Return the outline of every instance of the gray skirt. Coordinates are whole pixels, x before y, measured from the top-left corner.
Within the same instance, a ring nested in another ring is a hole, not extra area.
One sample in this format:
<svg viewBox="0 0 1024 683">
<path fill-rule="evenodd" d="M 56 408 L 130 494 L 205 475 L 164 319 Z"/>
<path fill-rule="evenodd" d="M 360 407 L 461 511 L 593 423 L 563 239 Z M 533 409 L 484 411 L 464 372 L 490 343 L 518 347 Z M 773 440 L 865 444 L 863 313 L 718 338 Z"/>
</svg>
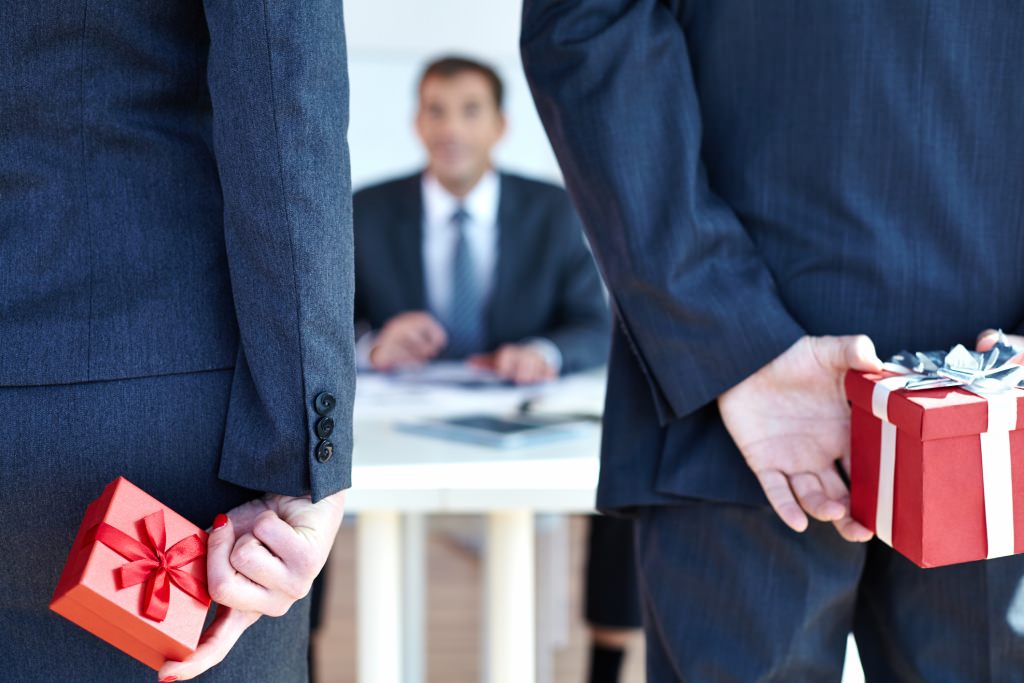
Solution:
<svg viewBox="0 0 1024 683">
<path fill-rule="evenodd" d="M 0 388 L 0 681 L 13 682 L 69 680 L 78 682 L 155 681 L 155 672 L 48 610 L 48 604 L 86 507 L 117 475 L 122 475 L 201 527 L 208 527 L 216 515 L 260 494 L 218 480 L 217 470 L 232 374 L 231 369 L 178 375 L 42 387 Z M 308 600 L 302 600 L 280 619 L 263 618 L 246 632 L 225 661 L 197 680 L 213 682 L 307 682 Z"/>
</svg>

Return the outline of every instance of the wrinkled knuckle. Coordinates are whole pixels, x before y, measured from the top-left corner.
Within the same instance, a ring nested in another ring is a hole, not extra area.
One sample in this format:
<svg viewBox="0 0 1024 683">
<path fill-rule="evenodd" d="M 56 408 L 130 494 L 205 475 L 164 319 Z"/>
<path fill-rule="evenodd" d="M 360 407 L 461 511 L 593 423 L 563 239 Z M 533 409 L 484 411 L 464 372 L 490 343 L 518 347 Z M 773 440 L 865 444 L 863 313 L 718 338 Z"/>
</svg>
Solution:
<svg viewBox="0 0 1024 683">
<path fill-rule="evenodd" d="M 243 573 L 252 566 L 255 560 L 254 550 L 255 546 L 250 543 L 235 546 L 232 551 L 230 558 L 231 563 L 234 568 Z"/>
<path fill-rule="evenodd" d="M 309 592 L 311 587 L 311 582 L 302 579 L 297 577 L 293 577 L 288 581 L 285 592 L 288 597 L 292 602 L 300 600 L 306 596 Z"/>
<path fill-rule="evenodd" d="M 255 521 L 253 527 L 253 532 L 257 537 L 266 536 L 272 532 L 276 522 L 277 517 L 275 513 L 271 512 L 266 512 L 260 514 Z"/>
<path fill-rule="evenodd" d="M 303 577 L 303 581 L 307 580 L 311 582 L 317 572 L 318 564 L 315 558 L 310 553 L 301 553 L 296 556 L 294 567 L 297 575 Z"/>
<path fill-rule="evenodd" d="M 230 587 L 225 581 L 219 580 L 214 580 L 209 582 L 208 587 L 208 592 L 212 601 L 219 604 L 225 605 L 231 603 L 231 592 Z"/>
<path fill-rule="evenodd" d="M 280 617 L 285 615 L 289 610 L 291 605 L 281 601 L 277 601 L 269 606 L 266 612 L 267 615 L 273 617 Z"/>
</svg>

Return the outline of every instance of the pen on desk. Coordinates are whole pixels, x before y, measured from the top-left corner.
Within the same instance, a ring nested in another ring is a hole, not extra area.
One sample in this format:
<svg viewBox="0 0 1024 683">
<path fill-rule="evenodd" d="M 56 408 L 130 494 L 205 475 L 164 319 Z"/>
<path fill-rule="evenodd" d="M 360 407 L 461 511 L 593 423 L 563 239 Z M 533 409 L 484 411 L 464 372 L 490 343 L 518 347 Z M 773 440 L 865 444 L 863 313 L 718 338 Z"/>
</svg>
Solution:
<svg viewBox="0 0 1024 683">
<path fill-rule="evenodd" d="M 577 412 L 556 412 L 554 413 L 544 413 L 544 417 L 551 417 L 592 422 L 601 422 L 601 416 L 597 414 Z M 522 416 L 535 414 L 536 405 L 543 399 L 543 394 L 539 394 L 527 397 L 518 404 L 517 410 L 517 414 Z"/>
</svg>

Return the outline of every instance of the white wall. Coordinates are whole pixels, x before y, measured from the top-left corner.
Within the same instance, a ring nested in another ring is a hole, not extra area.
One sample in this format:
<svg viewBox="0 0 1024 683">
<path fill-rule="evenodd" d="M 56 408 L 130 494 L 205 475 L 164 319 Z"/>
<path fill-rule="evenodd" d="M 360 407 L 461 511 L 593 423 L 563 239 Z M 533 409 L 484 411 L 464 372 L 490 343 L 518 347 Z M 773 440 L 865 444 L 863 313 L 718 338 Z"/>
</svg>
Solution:
<svg viewBox="0 0 1024 683">
<path fill-rule="evenodd" d="M 418 168 L 425 159 L 413 129 L 417 80 L 424 65 L 437 55 L 454 52 L 479 59 L 495 67 L 506 85 L 505 109 L 509 124 L 508 132 L 494 154 L 500 167 L 558 182 L 561 176 L 531 99 L 519 59 L 518 40 L 521 7 L 519 0 L 347 0 L 345 9 L 351 95 L 350 145 L 354 188 Z"/>
</svg>

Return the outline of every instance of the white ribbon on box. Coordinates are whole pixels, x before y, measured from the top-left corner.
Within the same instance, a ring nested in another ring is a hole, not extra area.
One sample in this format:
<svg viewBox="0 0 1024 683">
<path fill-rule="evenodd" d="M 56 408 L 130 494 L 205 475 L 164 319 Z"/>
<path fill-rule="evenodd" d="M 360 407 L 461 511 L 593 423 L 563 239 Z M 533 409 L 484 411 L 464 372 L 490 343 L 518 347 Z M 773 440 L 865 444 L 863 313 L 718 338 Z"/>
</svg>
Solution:
<svg viewBox="0 0 1024 683">
<path fill-rule="evenodd" d="M 1017 352 L 1000 336 L 999 343 L 988 353 L 969 352 L 959 344 L 947 354 L 940 352 L 910 354 L 904 352 L 894 357 L 892 362 L 885 364 L 885 369 L 900 374 L 894 377 L 884 378 L 875 383 L 872 396 L 872 411 L 882 424 L 876 517 L 876 536 L 888 545 L 892 545 L 893 510 L 897 429 L 888 419 L 888 404 L 892 392 L 901 389 L 921 389 L 958 386 L 984 397 L 988 408 L 988 424 L 985 432 L 980 433 L 987 542 L 987 559 L 1014 554 L 1015 533 L 1014 524 L 1010 432 L 1016 429 L 1018 418 L 1018 399 L 1023 393 L 1015 387 L 1024 380 L 1024 368 L 1008 362 Z"/>
<path fill-rule="evenodd" d="M 1012 475 L 1010 452 L 1010 434 L 1017 426 L 1017 399 L 1021 392 L 1016 391 L 987 397 L 989 418 L 987 430 L 980 434 L 981 443 L 985 512 L 989 559 L 1014 554 L 1014 535 Z M 892 391 L 905 388 L 907 377 L 890 377 L 878 381 L 874 386 L 872 398 L 873 413 L 882 423 L 876 518 L 876 536 L 891 547 L 892 533 L 897 427 L 888 421 L 888 402 Z"/>
</svg>

